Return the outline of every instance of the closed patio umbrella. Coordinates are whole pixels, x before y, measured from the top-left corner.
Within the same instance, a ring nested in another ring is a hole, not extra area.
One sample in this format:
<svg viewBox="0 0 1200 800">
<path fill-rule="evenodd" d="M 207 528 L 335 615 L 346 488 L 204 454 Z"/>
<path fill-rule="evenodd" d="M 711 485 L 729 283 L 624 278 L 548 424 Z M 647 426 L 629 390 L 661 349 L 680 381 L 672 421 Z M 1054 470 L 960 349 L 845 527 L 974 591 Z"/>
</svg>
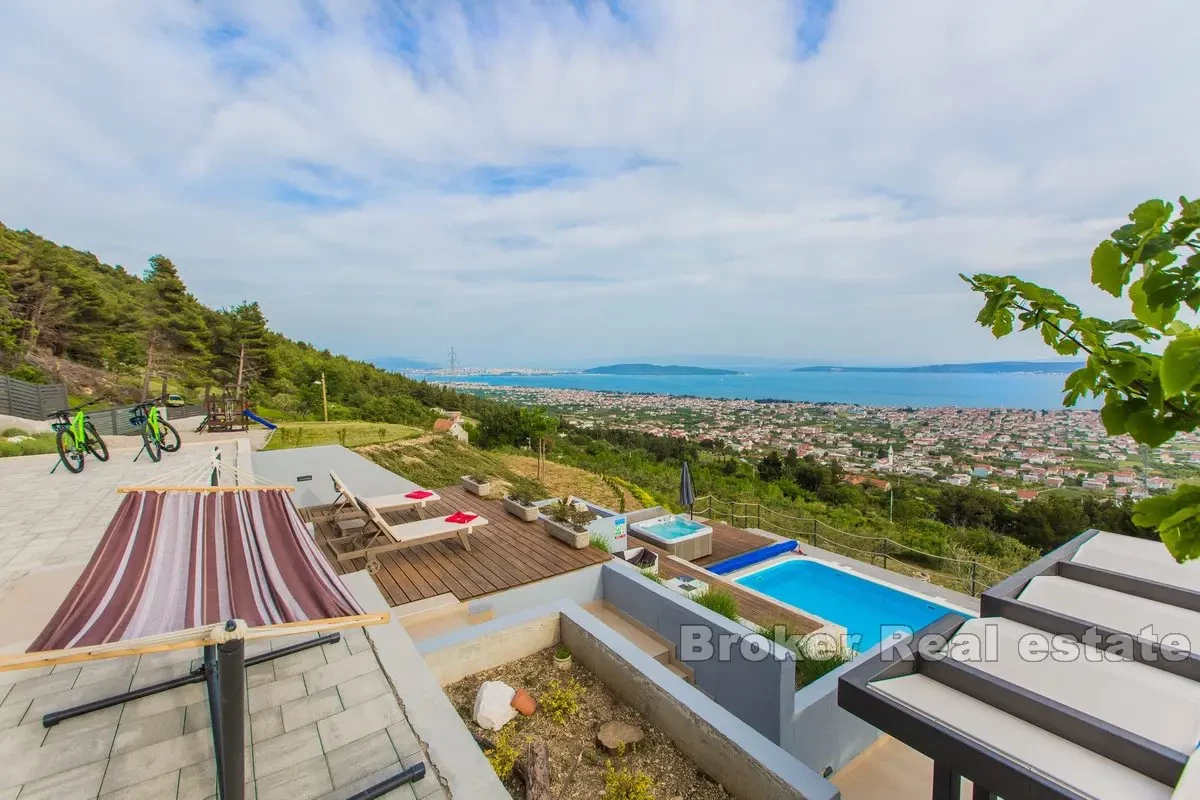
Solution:
<svg viewBox="0 0 1200 800">
<path fill-rule="evenodd" d="M 689 515 L 694 517 L 693 508 L 695 501 L 695 493 L 688 463 L 685 460 L 682 465 L 680 484 L 680 503 L 689 508 Z"/>
</svg>

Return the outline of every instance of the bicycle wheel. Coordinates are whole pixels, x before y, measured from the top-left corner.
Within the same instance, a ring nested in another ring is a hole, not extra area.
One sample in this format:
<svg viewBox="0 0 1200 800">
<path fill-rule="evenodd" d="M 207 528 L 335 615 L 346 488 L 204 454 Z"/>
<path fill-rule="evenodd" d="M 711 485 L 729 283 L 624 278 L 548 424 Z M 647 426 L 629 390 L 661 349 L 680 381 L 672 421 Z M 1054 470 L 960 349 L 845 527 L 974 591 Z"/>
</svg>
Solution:
<svg viewBox="0 0 1200 800">
<path fill-rule="evenodd" d="M 152 461 L 157 462 L 162 458 L 161 445 L 158 439 L 151 433 L 149 425 L 144 425 L 141 430 L 141 435 L 143 439 L 145 450 Z"/>
<path fill-rule="evenodd" d="M 160 442 L 163 451 L 171 453 L 178 451 L 181 445 L 181 440 L 178 431 L 169 423 L 164 421 L 160 421 Z"/>
<path fill-rule="evenodd" d="M 80 473 L 84 467 L 84 455 L 82 449 L 78 448 L 74 437 L 69 430 L 58 430 L 56 437 L 56 448 L 61 461 L 70 473 Z"/>
<path fill-rule="evenodd" d="M 109 452 L 106 444 L 92 423 L 89 421 L 85 423 L 85 432 L 86 436 L 85 443 L 86 450 L 102 462 L 109 460 Z"/>
</svg>

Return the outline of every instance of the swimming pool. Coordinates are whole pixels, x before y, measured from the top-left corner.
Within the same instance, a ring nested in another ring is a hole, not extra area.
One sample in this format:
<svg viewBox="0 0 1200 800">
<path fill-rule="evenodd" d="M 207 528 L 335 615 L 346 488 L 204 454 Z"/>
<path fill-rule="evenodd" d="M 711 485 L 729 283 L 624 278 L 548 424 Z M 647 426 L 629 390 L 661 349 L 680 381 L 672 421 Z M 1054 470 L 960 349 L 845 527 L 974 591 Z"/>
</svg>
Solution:
<svg viewBox="0 0 1200 800">
<path fill-rule="evenodd" d="M 737 583 L 845 628 L 852 638 L 848 645 L 860 653 L 869 650 L 899 626 L 916 630 L 951 612 L 966 617 L 964 612 L 935 602 L 929 599 L 809 558 L 795 557 L 737 578 Z"/>
</svg>

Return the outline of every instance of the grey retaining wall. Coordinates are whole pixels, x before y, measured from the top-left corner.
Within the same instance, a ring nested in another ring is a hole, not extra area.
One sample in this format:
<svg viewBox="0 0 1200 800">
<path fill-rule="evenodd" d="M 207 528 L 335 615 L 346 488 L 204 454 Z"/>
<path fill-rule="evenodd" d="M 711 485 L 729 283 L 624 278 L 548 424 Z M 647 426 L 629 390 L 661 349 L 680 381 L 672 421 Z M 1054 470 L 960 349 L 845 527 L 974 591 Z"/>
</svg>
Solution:
<svg viewBox="0 0 1200 800">
<path fill-rule="evenodd" d="M 642 576 L 631 566 L 614 562 L 603 567 L 603 594 L 606 602 L 674 644 L 679 659 L 694 671 L 696 687 L 772 741 L 786 748 L 792 732 L 795 686 L 795 660 L 791 651 L 756 635 L 756 641 L 769 647 L 769 654 L 758 660 L 748 659 L 739 645 L 751 632 L 743 626 L 709 610 Z M 725 659 L 718 652 L 712 659 L 689 661 L 684 648 L 685 626 L 709 628 L 714 645 L 723 636 L 729 636 L 734 643 Z"/>
<path fill-rule="evenodd" d="M 788 743 L 784 747 L 803 763 L 819 774 L 829 774 L 839 770 L 874 743 L 883 733 L 837 705 L 838 676 L 854 667 L 852 662 L 842 666 L 796 692 L 794 696 L 794 709 Z"/>
</svg>

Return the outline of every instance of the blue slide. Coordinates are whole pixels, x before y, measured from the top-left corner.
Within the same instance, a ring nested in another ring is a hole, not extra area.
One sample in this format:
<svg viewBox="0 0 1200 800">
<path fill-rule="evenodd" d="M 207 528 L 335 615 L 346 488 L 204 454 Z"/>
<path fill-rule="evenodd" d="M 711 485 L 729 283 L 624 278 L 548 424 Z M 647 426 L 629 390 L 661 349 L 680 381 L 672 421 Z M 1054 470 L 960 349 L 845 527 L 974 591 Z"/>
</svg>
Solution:
<svg viewBox="0 0 1200 800">
<path fill-rule="evenodd" d="M 251 411 L 249 410 L 244 410 L 243 413 L 249 419 L 260 424 L 269 429 L 273 430 L 277 428 L 276 425 L 260 417 Z"/>
</svg>

